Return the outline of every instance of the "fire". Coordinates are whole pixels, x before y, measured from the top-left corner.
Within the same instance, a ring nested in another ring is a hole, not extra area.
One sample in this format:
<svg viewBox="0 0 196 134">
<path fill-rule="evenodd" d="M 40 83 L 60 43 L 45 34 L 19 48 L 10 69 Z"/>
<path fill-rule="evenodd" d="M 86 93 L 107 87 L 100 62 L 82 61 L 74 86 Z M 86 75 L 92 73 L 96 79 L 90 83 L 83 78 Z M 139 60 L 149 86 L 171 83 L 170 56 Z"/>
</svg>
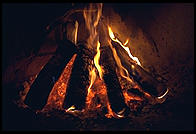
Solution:
<svg viewBox="0 0 196 134">
<path fill-rule="evenodd" d="M 113 112 L 110 105 L 107 95 L 107 90 L 106 85 L 104 88 L 100 88 L 100 87 L 95 84 L 100 82 L 97 82 L 99 81 L 103 81 L 103 75 L 104 71 L 102 67 L 101 67 L 99 63 L 101 51 L 100 50 L 101 43 L 99 41 L 99 36 L 97 32 L 97 28 L 102 12 L 102 4 L 90 4 L 89 8 L 87 11 L 86 8 L 83 12 L 83 14 L 85 21 L 85 23 L 90 34 L 88 39 L 87 41 L 88 47 L 90 47 L 95 48 L 95 44 L 96 44 L 96 54 L 94 57 L 93 61 L 92 61 L 95 67 L 92 67 L 89 72 L 90 85 L 89 86 L 87 90 L 88 90 L 86 101 L 86 109 L 89 110 L 91 104 L 93 104 L 93 98 L 98 95 L 99 96 L 100 95 L 105 96 L 104 98 L 105 102 L 108 112 L 105 116 L 109 118 L 113 117 L 120 118 L 121 118 L 121 115 L 119 115 Z M 121 61 L 117 54 L 116 50 L 112 46 L 111 42 L 109 42 L 109 44 L 111 48 L 116 62 L 117 62 L 117 66 L 119 70 L 121 76 L 126 79 L 133 85 L 134 85 L 134 81 L 130 78 L 129 73 L 126 68 L 122 65 Z M 128 47 L 125 46 L 129 43 L 129 40 L 127 39 L 124 44 L 119 41 L 114 35 L 110 27 L 108 27 L 109 33 L 110 38 L 114 41 L 120 44 L 127 52 L 132 59 L 139 65 L 141 65 L 137 57 L 133 57 Z M 134 98 L 132 97 L 128 94 L 124 92 L 123 93 L 127 103 L 129 101 L 132 99 L 140 100 L 140 98 Z M 94 107 L 99 108 L 100 108 L 102 104 L 95 104 L 96 106 Z M 94 9 L 98 9 L 94 12 L 88 12 L 88 10 L 93 10 Z M 103 84 L 104 86 L 104 82 L 101 82 Z M 131 67 L 134 68 L 134 66 Z M 99 87 L 99 89 L 95 89 L 98 88 Z M 102 100 L 103 102 L 103 97 Z"/>
<path fill-rule="evenodd" d="M 139 91 L 143 92 L 145 96 L 150 97 L 150 95 L 149 94 L 144 92 L 140 86 L 135 83 L 129 75 L 129 73 L 127 69 L 123 66 L 119 57 L 117 54 L 116 49 L 112 46 L 111 41 L 108 41 L 109 45 L 112 50 L 114 58 L 117 64 L 118 73 L 119 73 L 121 77 L 125 78 L 132 86 L 133 87 L 139 89 Z M 114 34 L 111 28 L 111 27 L 108 26 L 109 35 L 111 39 L 121 45 L 126 51 L 131 58 L 132 59 L 139 65 L 141 66 L 141 64 L 138 59 L 137 57 L 133 57 L 128 47 L 126 47 L 127 43 L 128 45 L 129 39 L 126 40 L 124 44 L 114 36 Z M 128 93 L 126 89 L 124 92 L 123 90 L 123 95 L 125 99 L 125 102 L 128 106 L 128 103 L 132 100 L 142 101 L 142 98 L 129 94 Z M 131 65 L 131 68 L 133 69 L 136 67 L 133 65 Z"/>
<path fill-rule="evenodd" d="M 99 77 L 102 79 L 103 75 L 103 70 L 99 64 L 100 54 L 100 43 L 98 40 L 97 45 L 97 53 L 94 58 L 94 62 L 95 66 L 97 69 L 99 73 Z"/>
<path fill-rule="evenodd" d="M 92 92 L 91 90 L 92 86 L 96 79 L 96 74 L 95 70 L 96 71 L 94 67 L 89 73 L 90 79 L 90 86 L 88 87 L 88 91 L 87 98 L 86 102 L 88 106 L 90 105 L 91 101 L 94 96 L 93 90 Z M 100 43 L 98 40 L 97 45 L 97 54 L 95 56 L 93 61 L 94 61 L 95 66 L 98 71 L 99 75 L 99 77 L 102 81 L 103 74 L 103 70 L 99 64 L 100 54 Z"/>
<path fill-rule="evenodd" d="M 112 40 L 120 44 L 126 51 L 131 59 L 133 59 L 137 64 L 141 66 L 141 64 L 138 58 L 133 56 L 130 51 L 129 47 L 126 47 L 126 43 L 127 45 L 128 43 L 129 40 L 128 40 L 123 44 L 115 37 L 113 32 L 111 28 L 111 27 L 108 26 L 109 35 Z"/>
<path fill-rule="evenodd" d="M 95 42 L 97 45 L 97 54 L 95 56 L 93 61 L 91 62 L 95 62 L 92 64 L 95 64 L 95 68 L 94 66 L 89 72 L 90 84 L 87 90 L 88 91 L 86 101 L 87 108 L 89 107 L 95 94 L 94 93 L 92 90 L 92 86 L 94 83 L 97 77 L 96 74 L 96 69 L 97 69 L 99 73 L 99 76 L 101 79 L 102 75 L 102 70 L 99 64 L 100 52 L 99 47 L 100 49 L 100 44 L 98 40 L 97 27 L 102 11 L 102 4 L 91 4 L 90 3 L 89 8 L 88 10 L 86 9 L 83 11 L 83 14 L 85 21 L 86 26 L 89 31 L 90 35 L 87 41 L 88 48 L 89 47 L 94 47 Z M 92 6 L 96 6 L 97 11 L 95 12 L 89 12 L 87 11 L 89 10 L 93 10 L 95 8 Z"/>
<path fill-rule="evenodd" d="M 74 38 L 74 43 L 77 44 L 77 39 L 78 27 L 79 26 L 78 21 L 75 21 L 75 29 L 74 33 L 75 31 Z"/>
<path fill-rule="evenodd" d="M 71 69 L 72 71 L 73 64 L 77 55 L 75 54 L 66 66 L 64 70 L 58 80 L 55 84 L 48 98 L 47 104 L 44 107 L 42 111 L 46 111 L 52 107 L 54 108 L 54 107 L 58 109 L 62 109 L 62 105 L 64 100 L 65 95 L 68 81 L 71 74 Z"/>
<path fill-rule="evenodd" d="M 90 10 L 94 10 L 92 9 L 96 7 L 97 11 L 95 13 L 89 12 L 86 11 L 88 10 L 84 10 L 83 14 L 87 28 L 89 31 L 90 35 L 87 41 L 89 47 L 91 47 L 95 48 L 94 44 L 95 45 L 96 43 L 96 48 L 97 52 L 95 56 L 94 57 L 93 62 L 95 66 L 94 68 L 90 70 L 89 74 L 90 80 L 90 84 L 88 88 L 88 92 L 86 102 L 87 106 L 87 110 L 92 102 L 93 104 L 92 100 L 95 95 L 98 95 L 107 96 L 106 86 L 104 86 L 96 91 L 93 91 L 93 83 L 95 86 L 95 82 L 103 79 L 103 74 L 104 70 L 102 68 L 99 63 L 100 55 L 100 46 L 99 37 L 97 32 L 97 28 L 100 18 L 102 14 L 102 4 L 90 4 L 89 9 Z M 105 99 L 108 111 L 108 115 L 114 116 L 111 108 L 107 97 L 102 97 Z M 101 104 L 99 104 L 95 107 L 97 108 L 101 107 Z M 96 69 L 99 75 L 97 78 Z M 104 85 L 103 81 L 102 84 Z"/>
<path fill-rule="evenodd" d="M 89 69 L 89 76 L 88 76 L 90 81 L 89 85 L 87 89 L 86 104 L 84 111 L 87 112 L 91 110 L 95 110 L 105 108 L 107 108 L 107 114 L 104 115 L 108 118 L 116 117 L 114 118 L 121 118 L 124 116 L 120 114 L 123 113 L 125 109 L 124 109 L 118 113 L 113 112 L 108 97 L 107 92 L 107 88 L 105 84 L 103 79 L 104 71 L 103 67 L 100 64 L 100 59 L 101 53 L 100 48 L 102 44 L 99 40 L 99 36 L 97 30 L 98 26 L 102 13 L 102 4 L 90 4 L 88 9 L 83 9 L 83 14 L 86 26 L 89 32 L 89 36 L 87 40 L 87 47 L 93 48 L 97 51 L 92 61 L 92 65 Z M 64 99 L 69 78 L 70 77 L 73 63 L 77 55 L 75 54 L 67 65 L 59 79 L 55 84 L 48 98 L 47 104 L 45 106 L 42 111 L 47 111 L 52 108 L 56 108 L 62 110 L 62 106 Z M 127 80 L 130 85 L 134 88 L 138 88 L 138 89 L 142 90 L 140 86 L 135 83 L 133 79 L 129 75 L 128 70 L 123 66 L 115 48 L 112 45 L 111 40 L 117 42 L 128 54 L 131 59 L 141 66 L 141 64 L 138 58 L 133 56 L 130 51 L 129 47 L 126 45 L 130 42 L 128 38 L 123 44 L 118 38 L 116 38 L 110 26 L 108 26 L 109 35 L 111 39 L 107 42 L 112 51 L 117 67 L 116 71 L 118 75 Z M 142 101 L 143 99 L 127 92 L 127 90 L 122 91 L 127 106 L 131 100 Z M 75 21 L 75 28 L 72 35 L 73 35 L 72 41 L 77 44 L 78 25 L 78 21 Z M 73 105 L 67 109 L 63 109 L 65 112 L 69 112 L 73 113 L 77 111 L 74 105 Z M 132 64 L 131 67 L 133 69 L 136 67 Z M 146 96 L 150 97 L 150 95 L 146 93 Z M 94 12 L 88 12 L 92 10 Z"/>
<path fill-rule="evenodd" d="M 93 68 L 92 71 L 89 72 L 90 80 L 90 85 L 88 89 L 88 95 L 89 93 L 91 88 L 96 78 L 96 75 L 95 68 Z"/>
<path fill-rule="evenodd" d="M 65 111 L 68 112 L 69 112 L 75 109 L 75 106 L 74 105 L 72 106 Z"/>
<path fill-rule="evenodd" d="M 87 91 L 88 91 L 87 96 L 87 104 L 89 104 L 91 99 L 89 98 L 92 98 L 94 95 L 91 90 L 93 84 L 96 78 L 96 74 L 95 69 L 94 67 L 89 73 L 90 79 L 90 84 Z"/>
<path fill-rule="evenodd" d="M 102 3 L 98 4 L 91 4 L 90 3 L 89 8 L 90 9 L 86 10 L 83 11 L 83 15 L 85 20 L 85 25 L 86 23 L 87 28 L 89 31 L 90 35 L 87 41 L 88 45 L 88 47 L 93 47 L 96 42 L 98 41 L 97 26 L 101 16 L 102 12 Z M 92 9 L 95 8 L 97 9 L 97 12 L 88 12 L 88 10 L 94 10 Z M 93 7 L 94 6 L 96 7 Z"/>
<path fill-rule="evenodd" d="M 119 57 L 118 57 L 117 53 L 115 49 L 112 45 L 110 41 L 107 42 L 109 43 L 111 50 L 112 48 L 112 50 L 114 57 L 114 58 L 116 62 L 121 76 L 126 79 L 130 82 L 132 83 L 133 82 L 129 76 L 129 74 L 126 68 L 124 68 Z"/>
</svg>

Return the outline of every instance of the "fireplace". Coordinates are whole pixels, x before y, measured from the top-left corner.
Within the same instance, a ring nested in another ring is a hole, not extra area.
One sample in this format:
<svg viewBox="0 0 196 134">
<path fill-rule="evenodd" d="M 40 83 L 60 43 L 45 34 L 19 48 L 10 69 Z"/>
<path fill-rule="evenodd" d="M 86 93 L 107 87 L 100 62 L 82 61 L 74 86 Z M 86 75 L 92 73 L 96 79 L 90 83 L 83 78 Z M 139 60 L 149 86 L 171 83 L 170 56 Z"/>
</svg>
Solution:
<svg viewBox="0 0 196 134">
<path fill-rule="evenodd" d="M 6 35 L 3 50 L 3 123 L 5 130 L 79 130 L 81 131 L 90 130 L 193 130 L 193 43 L 193 4 L 189 3 L 181 4 L 152 4 L 96 3 L 76 4 L 66 3 L 68 4 L 28 5 L 12 5 L 6 4 L 3 6 L 5 31 Z M 12 19 L 11 13 L 13 7 L 18 10 L 20 20 L 14 23 Z M 28 22 L 25 16 L 33 15 L 36 7 L 41 14 Z M 24 9 L 31 14 L 23 15 Z M 58 10 L 56 14 L 49 9 Z M 12 46 L 16 47 L 16 50 L 11 50 Z M 30 122 L 28 125 L 24 122 Z M 45 13 L 41 13 L 43 9 Z M 27 9 L 28 6 L 32 8 Z"/>
</svg>

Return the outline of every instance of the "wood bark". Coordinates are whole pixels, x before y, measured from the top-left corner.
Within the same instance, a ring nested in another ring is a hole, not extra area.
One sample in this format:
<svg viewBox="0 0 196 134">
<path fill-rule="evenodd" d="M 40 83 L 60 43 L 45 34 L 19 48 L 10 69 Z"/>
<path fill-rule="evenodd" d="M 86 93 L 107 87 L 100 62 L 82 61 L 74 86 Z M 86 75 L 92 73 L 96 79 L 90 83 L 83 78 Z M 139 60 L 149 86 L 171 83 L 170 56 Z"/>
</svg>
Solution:
<svg viewBox="0 0 196 134">
<path fill-rule="evenodd" d="M 104 67 L 104 73 L 103 78 L 107 88 L 107 93 L 108 97 L 112 110 L 116 113 L 120 112 L 122 110 L 127 107 L 125 103 L 124 97 L 122 91 L 121 86 L 116 73 L 116 63 L 113 56 L 112 51 L 110 47 L 106 46 L 101 51 L 101 62 L 100 62 Z"/>
<path fill-rule="evenodd" d="M 63 106 L 63 108 L 67 109 L 72 106 L 74 105 L 77 110 L 81 110 L 86 107 L 85 106 L 86 98 L 87 94 L 87 90 L 90 84 L 89 74 L 89 70 L 92 65 L 92 63 L 94 55 L 92 51 L 88 48 L 85 47 L 87 46 L 84 43 L 78 44 L 78 53 L 74 63 L 73 66 L 72 72 L 69 80 L 68 85 L 66 92 L 64 101 Z"/>
<path fill-rule="evenodd" d="M 74 44 L 67 40 L 63 40 L 65 41 L 58 41 L 59 45 L 56 51 L 56 52 L 48 62 L 43 68 L 38 75 L 36 79 L 33 84 L 32 84 L 28 93 L 25 99 L 24 103 L 31 107 L 33 109 L 42 109 L 47 102 L 48 97 L 56 81 L 57 81 L 61 74 L 63 70 L 74 54 L 75 52 L 76 54 L 76 48 Z"/>
</svg>

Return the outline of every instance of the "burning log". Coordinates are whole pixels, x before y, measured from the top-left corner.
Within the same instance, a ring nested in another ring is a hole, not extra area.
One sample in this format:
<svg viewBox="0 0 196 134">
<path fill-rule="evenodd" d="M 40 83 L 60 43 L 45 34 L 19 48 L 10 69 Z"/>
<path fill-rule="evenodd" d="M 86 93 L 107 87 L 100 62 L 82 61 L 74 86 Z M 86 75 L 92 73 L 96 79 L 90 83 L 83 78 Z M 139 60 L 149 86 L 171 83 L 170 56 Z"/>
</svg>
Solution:
<svg viewBox="0 0 196 134">
<path fill-rule="evenodd" d="M 55 53 L 49 61 L 43 68 L 40 72 L 33 84 L 32 84 L 30 89 L 25 99 L 24 103 L 31 107 L 33 109 L 42 109 L 47 102 L 48 97 L 51 91 L 53 86 L 60 76 L 62 72 L 66 65 L 72 57 L 76 51 L 76 48 L 74 44 L 67 40 L 63 40 L 65 41 L 58 41 L 59 45 Z"/>
<path fill-rule="evenodd" d="M 87 93 L 87 89 L 90 84 L 89 75 L 89 70 L 92 65 L 93 55 L 92 51 L 88 48 L 85 47 L 87 46 L 82 43 L 78 45 L 78 54 L 73 65 L 72 73 L 69 80 L 67 90 L 65 96 L 64 102 L 63 104 L 63 108 L 67 109 L 73 106 L 78 110 L 83 110 L 81 109 L 85 108 L 85 104 Z"/>
<path fill-rule="evenodd" d="M 160 99 L 166 95 L 168 91 L 168 89 L 165 84 L 160 81 L 152 76 L 152 75 L 143 68 L 137 64 L 134 60 L 130 58 L 126 51 L 116 42 L 112 41 L 112 44 L 115 48 L 120 58 L 123 65 L 128 71 L 131 77 L 141 86 L 143 90 L 151 95 L 155 96 L 153 97 L 158 97 L 158 99 Z"/>
<path fill-rule="evenodd" d="M 108 47 L 104 47 L 101 52 L 101 62 L 103 62 L 99 64 L 102 64 L 104 67 L 104 73 L 103 78 L 107 88 L 107 93 L 108 97 L 112 110 L 116 113 L 120 112 L 121 111 L 125 108 L 127 107 L 125 103 L 124 97 L 122 91 L 121 86 L 118 79 L 116 72 L 116 64 L 114 58 L 112 54 L 112 50 L 107 46 Z"/>
</svg>

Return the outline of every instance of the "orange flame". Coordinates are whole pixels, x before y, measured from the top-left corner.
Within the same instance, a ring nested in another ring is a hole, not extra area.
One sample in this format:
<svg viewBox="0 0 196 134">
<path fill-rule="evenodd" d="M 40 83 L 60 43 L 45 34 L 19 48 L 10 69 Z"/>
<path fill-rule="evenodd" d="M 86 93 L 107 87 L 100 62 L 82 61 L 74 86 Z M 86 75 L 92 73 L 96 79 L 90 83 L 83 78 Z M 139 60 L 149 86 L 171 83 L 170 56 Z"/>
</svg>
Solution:
<svg viewBox="0 0 196 134">
<path fill-rule="evenodd" d="M 96 49 L 97 47 L 97 52 L 95 56 L 93 61 L 95 66 L 89 73 L 90 80 L 90 84 L 88 88 L 88 93 L 86 101 L 87 106 L 87 110 L 88 108 L 92 102 L 92 98 L 96 95 L 94 94 L 101 94 L 105 96 L 107 96 L 106 86 L 105 88 L 102 88 L 97 91 L 92 91 L 92 87 L 96 79 L 97 81 L 102 80 L 104 71 L 101 67 L 99 63 L 100 55 L 100 45 L 98 34 L 96 29 L 100 19 L 102 12 L 102 4 L 90 4 L 89 10 L 92 10 L 94 5 L 95 7 L 96 5 L 97 10 L 96 14 L 94 14 L 91 12 L 87 12 L 87 10 L 84 10 L 83 14 L 88 31 L 89 29 L 90 35 L 87 41 L 88 45 L 90 45 L 90 47 L 94 47 L 94 44 L 97 44 Z M 108 115 L 114 116 L 111 108 L 107 97 L 105 98 L 108 111 Z M 96 70 L 98 71 L 99 77 L 100 78 L 96 77 Z M 95 107 L 97 108 L 101 107 L 101 105 L 100 104 Z"/>
<path fill-rule="evenodd" d="M 69 112 L 75 109 L 75 106 L 73 105 L 67 109 L 66 112 Z"/>
<path fill-rule="evenodd" d="M 117 65 L 120 75 L 121 76 L 131 83 L 133 87 L 137 87 L 141 92 L 143 92 L 140 86 L 139 86 L 135 83 L 134 82 L 130 77 L 128 71 L 122 64 L 120 59 L 117 54 L 116 49 L 112 46 L 111 41 L 108 41 L 109 45 L 112 50 L 114 58 L 117 64 Z M 130 52 L 129 48 L 125 46 L 128 44 L 129 40 L 127 39 L 124 44 L 114 36 L 114 32 L 113 34 L 111 27 L 108 26 L 109 35 L 111 39 L 121 45 L 126 51 L 130 57 L 132 59 L 139 65 L 141 66 L 141 64 L 138 59 L 137 57 L 133 57 L 131 53 Z M 132 100 L 142 101 L 142 98 L 128 94 L 127 91 L 123 91 L 123 95 L 125 99 L 125 103 L 128 104 L 129 101 Z M 133 65 L 131 65 L 131 68 L 133 69 L 136 67 Z M 144 94 L 147 96 L 148 96 L 148 94 Z"/>
<path fill-rule="evenodd" d="M 127 40 L 124 44 L 124 45 L 115 37 L 113 32 L 112 31 L 111 27 L 108 26 L 109 35 L 112 40 L 120 44 L 126 51 L 131 59 L 133 59 L 137 64 L 141 66 L 141 64 L 138 58 L 133 56 L 130 51 L 129 47 L 124 46 L 129 43 L 127 42 L 130 40 Z"/>
<path fill-rule="evenodd" d="M 103 70 L 99 64 L 100 54 L 100 43 L 98 40 L 97 45 L 97 53 L 94 58 L 94 63 L 97 70 L 98 70 L 100 79 L 102 79 L 103 75 Z"/>
<path fill-rule="evenodd" d="M 78 21 L 76 21 L 75 24 L 75 29 L 74 33 L 75 31 L 74 38 L 74 43 L 77 44 L 77 39 L 78 27 L 79 23 L 78 25 Z"/>
<path fill-rule="evenodd" d="M 89 73 L 90 80 L 90 84 L 88 88 L 88 92 L 86 102 L 88 108 L 91 103 L 92 98 L 96 95 L 95 94 L 92 90 L 92 88 L 91 90 L 92 86 L 94 83 L 97 77 L 96 73 L 96 69 L 97 69 L 99 74 L 99 77 L 102 81 L 103 70 L 99 64 L 100 54 L 100 49 L 99 51 L 100 46 L 100 42 L 98 40 L 97 45 L 97 52 L 95 56 L 93 62 L 94 60 L 95 67 L 93 67 L 93 68 Z"/>
<path fill-rule="evenodd" d="M 96 74 L 95 69 L 94 67 L 89 73 L 90 79 L 90 86 L 88 88 L 88 96 L 90 94 L 91 88 L 96 78 Z"/>
<path fill-rule="evenodd" d="M 119 57 L 118 57 L 117 53 L 115 49 L 112 45 L 110 41 L 109 44 L 109 45 L 112 50 L 114 57 L 115 60 L 117 64 L 117 66 L 119 70 L 121 76 L 126 79 L 130 82 L 132 83 L 133 82 L 129 76 L 129 74 L 126 68 L 124 68 Z"/>
<path fill-rule="evenodd" d="M 84 10 L 83 14 L 85 21 L 86 26 L 90 33 L 90 35 L 87 41 L 89 47 L 93 47 L 93 45 L 96 41 L 97 43 L 97 40 L 98 36 L 97 31 L 96 29 L 102 13 L 102 3 L 98 4 L 90 4 L 89 6 L 89 10 L 93 10 L 93 6 L 96 6 L 97 10 L 97 12 L 88 12 L 88 10 Z"/>
</svg>

